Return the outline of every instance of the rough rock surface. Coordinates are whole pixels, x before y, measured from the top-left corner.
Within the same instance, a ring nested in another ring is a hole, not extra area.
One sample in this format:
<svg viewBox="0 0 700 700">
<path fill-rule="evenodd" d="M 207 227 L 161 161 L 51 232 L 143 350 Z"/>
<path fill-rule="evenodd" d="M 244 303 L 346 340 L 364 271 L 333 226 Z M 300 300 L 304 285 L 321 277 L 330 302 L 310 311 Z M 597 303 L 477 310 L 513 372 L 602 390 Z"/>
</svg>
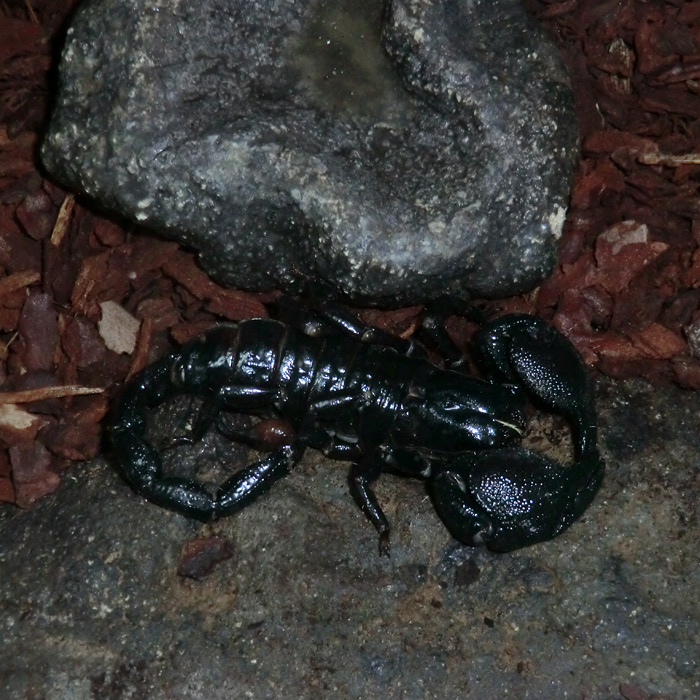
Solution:
<svg viewBox="0 0 700 700">
<path fill-rule="evenodd" d="M 608 466 L 603 489 L 585 516 L 557 540 L 500 556 L 456 544 L 438 520 L 420 482 L 383 475 L 377 490 L 393 526 L 391 559 L 378 557 L 376 535 L 348 495 L 346 465 L 308 458 L 266 496 L 235 516 L 206 527 L 152 505 L 132 493 L 103 460 L 71 469 L 58 491 L 25 513 L 8 506 L 0 508 L 0 698 L 185 700 L 375 698 L 390 700 L 444 700 L 493 698 L 623 700 L 618 688 L 626 686 L 626 697 L 695 700 L 700 696 L 700 567 L 698 563 L 698 398 L 695 393 L 655 388 L 641 382 L 607 383 L 599 390 L 601 449 Z M 193 578 L 194 551 L 208 550 L 215 568 L 200 567 L 200 580 Z M 218 446 L 207 443 L 197 454 L 215 454 Z"/>
<path fill-rule="evenodd" d="M 517 0 L 370 0 L 202 0 L 194 4 L 174 0 L 87 0 L 78 11 L 69 30 L 61 67 L 61 89 L 43 152 L 44 163 L 55 176 L 111 208 L 201 252 L 202 266 L 226 285 L 262 290 L 282 286 L 294 289 L 300 273 L 320 276 L 353 300 L 381 304 L 406 304 L 443 293 L 505 295 L 532 287 L 550 272 L 566 208 L 572 168 L 578 154 L 576 121 L 566 75 L 554 48 Z"/>
</svg>

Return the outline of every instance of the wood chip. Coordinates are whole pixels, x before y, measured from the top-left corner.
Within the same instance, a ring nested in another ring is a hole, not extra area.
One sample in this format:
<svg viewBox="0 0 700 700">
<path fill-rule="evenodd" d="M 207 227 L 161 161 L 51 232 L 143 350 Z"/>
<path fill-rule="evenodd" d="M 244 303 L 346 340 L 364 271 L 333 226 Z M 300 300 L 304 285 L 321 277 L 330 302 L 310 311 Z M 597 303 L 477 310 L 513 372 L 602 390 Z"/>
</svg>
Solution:
<svg viewBox="0 0 700 700">
<path fill-rule="evenodd" d="M 11 392 L 0 392 L 0 405 L 25 403 L 42 400 L 46 399 L 95 394 L 99 394 L 104 392 L 105 388 L 68 385 L 62 386 L 55 386 Z"/>
<path fill-rule="evenodd" d="M 700 153 L 691 153 L 683 155 L 677 155 L 658 153 L 647 153 L 639 155 L 639 162 L 648 165 L 661 165 L 675 167 L 686 164 L 700 164 Z"/>
<path fill-rule="evenodd" d="M 41 279 L 41 275 L 38 271 L 28 270 L 14 273 L 0 280 L 0 299 L 15 291 L 32 285 L 38 283 Z"/>
<path fill-rule="evenodd" d="M 68 229 L 70 220 L 75 204 L 75 196 L 71 194 L 66 196 L 61 206 L 54 225 L 50 239 L 50 243 L 55 246 L 60 245 L 64 238 Z"/>
</svg>

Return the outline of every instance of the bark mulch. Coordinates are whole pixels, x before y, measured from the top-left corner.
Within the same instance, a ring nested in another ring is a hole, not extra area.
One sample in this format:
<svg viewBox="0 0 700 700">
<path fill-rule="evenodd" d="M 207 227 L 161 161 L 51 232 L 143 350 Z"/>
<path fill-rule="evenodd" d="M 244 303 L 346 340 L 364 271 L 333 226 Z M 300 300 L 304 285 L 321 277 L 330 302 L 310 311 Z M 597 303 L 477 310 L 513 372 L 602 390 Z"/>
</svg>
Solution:
<svg viewBox="0 0 700 700">
<path fill-rule="evenodd" d="M 0 237 L 0 500 L 26 507 L 57 487 L 62 473 L 72 461 L 91 458 L 100 452 L 102 424 L 111 397 L 122 382 L 161 354 L 220 320 L 265 315 L 266 296 L 221 288 L 197 267 L 194 256 L 174 244 L 150 238 L 131 224 L 110 219 L 45 177 L 36 154 L 47 118 L 63 27 L 77 0 L 0 0 Z M 488 302 L 493 313 L 520 310 L 547 317 L 575 343 L 589 366 L 615 377 L 645 377 L 654 381 L 672 381 L 692 390 L 700 385 L 700 3 L 674 0 L 526 0 L 556 39 L 572 75 L 582 135 L 582 152 L 556 271 L 539 289 L 521 297 Z M 398 332 L 410 329 L 420 308 L 389 312 L 365 311 L 363 319 Z M 464 324 L 453 322 L 454 331 L 464 331 Z"/>
</svg>

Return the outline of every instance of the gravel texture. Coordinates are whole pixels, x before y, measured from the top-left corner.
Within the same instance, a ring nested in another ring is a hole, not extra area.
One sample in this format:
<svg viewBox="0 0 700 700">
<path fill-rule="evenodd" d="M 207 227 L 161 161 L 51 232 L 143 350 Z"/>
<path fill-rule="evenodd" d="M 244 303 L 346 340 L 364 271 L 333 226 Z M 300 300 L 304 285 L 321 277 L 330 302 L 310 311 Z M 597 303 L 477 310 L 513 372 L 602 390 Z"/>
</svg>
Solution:
<svg viewBox="0 0 700 700">
<path fill-rule="evenodd" d="M 700 696 L 700 564 L 698 546 L 698 395 L 671 388 L 653 388 L 644 382 L 613 383 L 607 380 L 598 389 L 602 451 L 609 465 L 605 484 L 589 512 L 558 540 L 500 556 L 455 544 L 439 522 L 420 482 L 384 477 L 377 488 L 393 526 L 392 557 L 378 558 L 374 533 L 348 495 L 345 468 L 312 455 L 268 495 L 234 517 L 205 527 L 153 506 L 134 495 L 101 459 L 70 470 L 58 491 L 24 513 L 7 507 L 0 512 L 0 694 L 3 698 L 185 700 L 337 698 L 436 699 L 495 698 L 608 700 L 657 693 L 673 700 L 693 700 Z M 227 446 L 212 434 L 196 452 L 219 460 Z M 560 427 L 539 425 L 538 433 L 560 436 Z M 211 558 L 199 567 L 197 558 L 209 549 Z"/>
<path fill-rule="evenodd" d="M 174 0 L 87 0 L 78 10 L 69 29 L 60 69 L 61 87 L 42 154 L 47 168 L 60 181 L 95 198 L 101 204 L 197 250 L 204 268 L 224 285 L 261 291 L 281 287 L 294 291 L 307 276 L 322 279 L 350 300 L 374 305 L 406 305 L 444 294 L 503 296 L 531 289 L 551 272 L 567 206 L 573 169 L 578 157 L 578 131 L 568 79 L 554 47 L 518 0 L 434 1 L 218 0 L 184 3 Z"/>
</svg>

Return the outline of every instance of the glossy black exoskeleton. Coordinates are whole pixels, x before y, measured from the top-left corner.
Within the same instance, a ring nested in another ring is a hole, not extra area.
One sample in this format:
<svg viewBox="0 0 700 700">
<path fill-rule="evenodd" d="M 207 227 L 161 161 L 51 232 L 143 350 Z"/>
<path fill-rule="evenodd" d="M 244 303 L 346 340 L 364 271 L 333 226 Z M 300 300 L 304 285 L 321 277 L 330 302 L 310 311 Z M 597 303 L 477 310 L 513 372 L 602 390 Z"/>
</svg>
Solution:
<svg viewBox="0 0 700 700">
<path fill-rule="evenodd" d="M 454 536 L 470 545 L 484 544 L 495 551 L 507 551 L 552 538 L 570 526 L 590 505 L 603 479 L 603 466 L 596 448 L 596 417 L 587 375 L 578 353 L 560 333 L 535 316 L 510 315 L 484 325 L 476 342 L 488 381 L 429 363 L 420 346 L 366 326 L 339 308 L 325 305 L 314 315 L 296 317 L 291 324 L 265 318 L 219 325 L 143 370 L 126 385 L 113 411 L 108 437 L 120 470 L 133 489 L 154 503 L 203 521 L 216 520 L 244 508 L 294 467 L 308 446 L 322 451 L 330 458 L 351 461 L 350 482 L 352 495 L 380 534 L 380 552 L 388 553 L 389 524 L 372 490 L 372 483 L 385 469 L 426 480 L 437 513 Z M 163 476 L 160 457 L 146 439 L 147 411 L 179 394 L 193 394 L 204 401 L 191 438 L 197 441 L 223 410 L 283 419 L 294 427 L 294 436 L 227 480 L 214 494 L 191 479 Z M 528 397 L 569 419 L 575 442 L 575 461 L 569 468 L 519 446 L 525 423 L 524 410 Z"/>
</svg>

